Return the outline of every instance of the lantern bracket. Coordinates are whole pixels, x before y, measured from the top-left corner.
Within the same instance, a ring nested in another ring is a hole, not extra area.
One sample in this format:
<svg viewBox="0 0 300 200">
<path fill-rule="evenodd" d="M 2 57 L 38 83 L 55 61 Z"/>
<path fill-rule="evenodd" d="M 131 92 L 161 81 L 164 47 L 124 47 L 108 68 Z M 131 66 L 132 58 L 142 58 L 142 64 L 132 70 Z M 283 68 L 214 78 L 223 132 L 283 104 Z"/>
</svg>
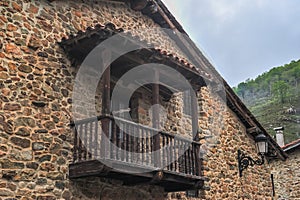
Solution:
<svg viewBox="0 0 300 200">
<path fill-rule="evenodd" d="M 264 163 L 264 154 L 262 153 L 258 153 L 258 155 L 262 158 L 255 160 L 241 151 L 242 150 L 238 150 L 238 164 L 239 172 L 239 176 L 242 177 L 242 174 L 243 170 L 247 169 L 250 166 L 259 165 L 263 165 Z"/>
</svg>

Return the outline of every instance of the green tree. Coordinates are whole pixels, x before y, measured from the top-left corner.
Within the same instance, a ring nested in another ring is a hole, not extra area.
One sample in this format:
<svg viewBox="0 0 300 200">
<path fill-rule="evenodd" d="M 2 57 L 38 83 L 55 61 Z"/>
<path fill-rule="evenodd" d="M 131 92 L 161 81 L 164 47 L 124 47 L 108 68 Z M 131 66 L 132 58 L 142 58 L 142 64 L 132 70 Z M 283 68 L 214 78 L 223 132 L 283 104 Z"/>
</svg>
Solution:
<svg viewBox="0 0 300 200">
<path fill-rule="evenodd" d="M 243 82 L 241 83 L 239 83 L 237 87 L 236 92 L 238 95 L 244 99 L 245 97 L 246 90 L 247 88 L 247 84 Z"/>
<path fill-rule="evenodd" d="M 272 88 L 272 94 L 278 98 L 279 98 L 280 102 L 283 104 L 288 92 L 289 86 L 287 83 L 281 80 L 280 81 L 276 81 L 278 82 L 273 83 Z"/>
</svg>

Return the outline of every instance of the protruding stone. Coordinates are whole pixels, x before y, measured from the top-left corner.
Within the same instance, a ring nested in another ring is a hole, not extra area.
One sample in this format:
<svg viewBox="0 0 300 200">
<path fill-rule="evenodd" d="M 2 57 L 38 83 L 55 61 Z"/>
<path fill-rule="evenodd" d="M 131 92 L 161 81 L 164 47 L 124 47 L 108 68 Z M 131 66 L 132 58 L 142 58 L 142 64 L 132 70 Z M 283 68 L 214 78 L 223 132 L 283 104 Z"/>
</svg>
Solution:
<svg viewBox="0 0 300 200">
<path fill-rule="evenodd" d="M 21 110 L 21 108 L 20 104 L 14 104 L 8 103 L 4 105 L 4 110 L 12 111 L 16 111 Z"/>
<path fill-rule="evenodd" d="M 28 47 L 34 50 L 36 50 L 41 47 L 41 43 L 39 39 L 35 37 L 31 37 L 28 44 Z"/>
<path fill-rule="evenodd" d="M 66 89 L 61 89 L 61 92 L 64 97 L 68 97 L 69 93 L 70 92 Z"/>
<path fill-rule="evenodd" d="M 43 185 L 47 184 L 47 179 L 45 178 L 38 178 L 36 182 L 37 185 Z"/>
<path fill-rule="evenodd" d="M 33 180 L 33 175 L 35 174 L 35 170 L 29 169 L 23 169 L 20 174 L 17 174 L 14 178 L 15 181 L 26 181 Z"/>
<path fill-rule="evenodd" d="M 35 130 L 35 133 L 47 133 L 49 131 L 46 129 L 39 129 Z"/>
<path fill-rule="evenodd" d="M 48 54 L 45 52 L 38 52 L 38 56 L 46 58 L 48 57 Z"/>
<path fill-rule="evenodd" d="M 52 89 L 49 85 L 45 84 L 42 85 L 42 90 L 47 93 L 50 94 L 52 94 L 53 93 Z"/>
<path fill-rule="evenodd" d="M 12 24 L 8 24 L 7 26 L 7 30 L 10 31 L 16 31 L 18 28 Z"/>
<path fill-rule="evenodd" d="M 29 161 L 33 159 L 32 152 L 33 151 L 16 151 L 14 150 L 10 153 L 13 155 L 11 155 L 15 160 L 20 161 Z"/>
<path fill-rule="evenodd" d="M 39 10 L 40 9 L 32 4 L 31 3 L 28 9 L 29 12 L 35 14 L 37 14 Z"/>
<path fill-rule="evenodd" d="M 45 156 L 41 156 L 39 159 L 40 162 L 50 161 L 51 159 L 51 155 L 43 155 Z"/>
<path fill-rule="evenodd" d="M 71 199 L 71 193 L 67 190 L 66 190 L 62 193 L 62 197 L 65 199 Z"/>
<path fill-rule="evenodd" d="M 22 169 L 24 168 L 24 164 L 19 162 L 13 162 L 7 159 L 2 159 L 0 162 L 2 168 L 5 169 Z"/>
<path fill-rule="evenodd" d="M 15 125 L 16 127 L 23 126 L 35 127 L 36 123 L 35 125 L 35 120 L 29 117 L 20 117 L 15 120 Z"/>
<path fill-rule="evenodd" d="M 60 111 L 60 105 L 57 103 L 52 103 L 52 110 L 55 111 Z"/>
<path fill-rule="evenodd" d="M 31 73 L 33 71 L 31 66 L 22 64 L 23 65 L 21 65 L 17 68 L 22 72 L 27 73 Z"/>
<path fill-rule="evenodd" d="M 27 148 L 30 147 L 30 140 L 29 140 L 25 138 L 15 137 L 13 137 L 10 139 L 12 143 L 23 148 Z"/>
<path fill-rule="evenodd" d="M 22 6 L 16 3 L 17 2 L 12 2 L 12 6 L 16 11 L 21 12 L 22 10 Z"/>
<path fill-rule="evenodd" d="M 45 102 L 41 101 L 32 101 L 32 104 L 37 107 L 43 107 L 47 104 Z"/>
<path fill-rule="evenodd" d="M 0 79 L 1 79 L 5 80 L 9 78 L 9 77 L 8 73 L 4 72 L 0 72 Z"/>
<path fill-rule="evenodd" d="M 15 45 L 10 43 L 11 44 L 7 44 L 5 48 L 5 52 L 7 53 L 11 53 L 16 55 L 20 55 L 21 53 L 20 49 Z"/>
<path fill-rule="evenodd" d="M 13 183 L 8 183 L 7 186 L 11 191 L 15 191 L 17 188 L 17 186 Z"/>
<path fill-rule="evenodd" d="M 55 128 L 55 123 L 52 121 L 48 121 L 44 123 L 44 127 L 48 130 L 56 129 Z"/>
<path fill-rule="evenodd" d="M 64 190 L 65 186 L 65 183 L 62 181 L 56 181 L 55 183 L 55 187 L 59 189 Z"/>
<path fill-rule="evenodd" d="M 44 143 L 42 142 L 34 142 L 32 145 L 32 149 L 36 151 L 43 150 L 44 148 Z"/>
<path fill-rule="evenodd" d="M 55 169 L 55 165 L 53 163 L 45 162 L 40 165 L 40 169 L 46 171 L 54 171 Z"/>
<path fill-rule="evenodd" d="M 14 196 L 14 193 L 10 191 L 7 189 L 0 188 L 0 196 L 3 197 L 8 197 L 6 196 L 10 197 Z"/>
<path fill-rule="evenodd" d="M 44 21 L 40 21 L 41 27 L 41 28 L 47 32 L 52 32 L 53 28 L 52 25 L 43 20 Z"/>
<path fill-rule="evenodd" d="M 63 180 L 64 179 L 64 175 L 62 173 L 58 172 L 50 172 L 47 174 L 47 178 L 49 178 L 53 180 Z"/>
<path fill-rule="evenodd" d="M 31 163 L 27 163 L 26 166 L 27 168 L 36 169 L 38 168 L 38 164 L 35 162 L 29 162 Z"/>
</svg>

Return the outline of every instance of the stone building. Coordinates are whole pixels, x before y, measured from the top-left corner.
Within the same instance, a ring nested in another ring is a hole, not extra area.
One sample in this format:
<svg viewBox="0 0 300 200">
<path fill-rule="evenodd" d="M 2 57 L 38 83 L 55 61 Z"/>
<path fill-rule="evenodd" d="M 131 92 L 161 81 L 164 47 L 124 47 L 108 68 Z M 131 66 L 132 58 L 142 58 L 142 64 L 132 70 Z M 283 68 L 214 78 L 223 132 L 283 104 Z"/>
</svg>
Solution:
<svg viewBox="0 0 300 200">
<path fill-rule="evenodd" d="M 300 139 L 285 145 L 281 148 L 287 153 L 288 157 L 285 161 L 284 161 L 277 159 L 271 161 L 272 173 L 274 177 L 274 181 L 275 193 L 277 199 L 300 199 L 300 191 L 299 187 L 300 181 L 300 167 L 299 169 L 300 163 Z"/>
<path fill-rule="evenodd" d="M 0 98 L 0 199 L 129 199 L 272 199 L 272 183 L 270 177 L 270 169 L 267 164 L 248 168 L 240 178 L 237 159 L 238 149 L 253 158 L 257 158 L 254 138 L 261 132 L 268 140 L 268 152 L 265 156 L 277 156 L 284 161 L 286 154 L 268 134 L 189 38 L 181 26 L 160 0 L 105 0 L 53 1 L 1 0 L 0 35 Z"/>
</svg>

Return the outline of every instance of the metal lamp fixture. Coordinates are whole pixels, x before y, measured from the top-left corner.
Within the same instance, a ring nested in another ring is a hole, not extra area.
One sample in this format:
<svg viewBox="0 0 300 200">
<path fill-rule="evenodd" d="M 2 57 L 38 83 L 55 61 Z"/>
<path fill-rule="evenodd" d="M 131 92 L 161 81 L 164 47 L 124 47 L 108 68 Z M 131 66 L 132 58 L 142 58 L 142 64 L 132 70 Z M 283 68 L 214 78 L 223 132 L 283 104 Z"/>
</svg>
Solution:
<svg viewBox="0 0 300 200">
<path fill-rule="evenodd" d="M 263 134 L 258 134 L 255 138 L 256 147 L 258 152 L 258 154 L 260 157 L 260 159 L 255 160 L 249 156 L 245 154 L 240 150 L 238 150 L 238 162 L 239 172 L 239 176 L 242 177 L 242 172 L 250 166 L 259 165 L 263 165 L 264 163 L 264 155 L 267 153 L 268 149 L 268 141 L 267 137 Z"/>
</svg>

